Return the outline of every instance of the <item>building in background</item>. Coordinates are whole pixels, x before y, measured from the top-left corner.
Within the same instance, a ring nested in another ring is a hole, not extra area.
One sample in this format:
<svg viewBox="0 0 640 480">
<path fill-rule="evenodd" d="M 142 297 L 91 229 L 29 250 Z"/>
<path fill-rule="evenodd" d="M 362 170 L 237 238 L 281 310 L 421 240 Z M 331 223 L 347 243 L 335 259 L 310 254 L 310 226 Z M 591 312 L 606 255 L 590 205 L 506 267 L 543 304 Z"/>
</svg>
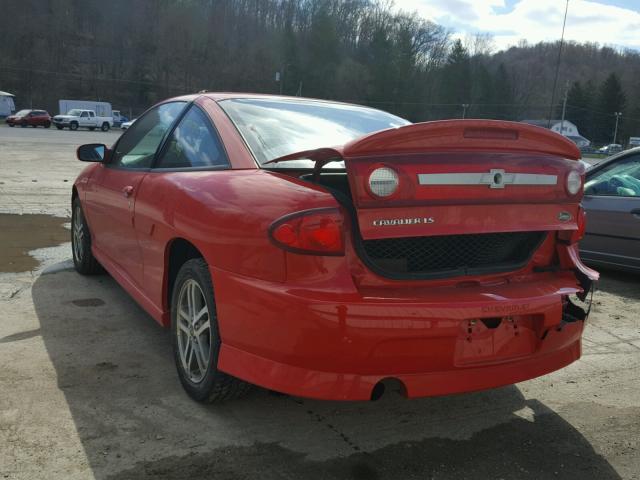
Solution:
<svg viewBox="0 0 640 480">
<path fill-rule="evenodd" d="M 574 142 L 580 148 L 587 148 L 592 142 L 581 135 L 580 134 L 576 125 L 567 120 L 551 120 L 550 127 L 551 130 L 568 138 Z M 526 123 L 531 125 L 548 128 L 549 122 L 548 120 L 522 120 L 522 123 Z"/>
<path fill-rule="evenodd" d="M 15 110 L 14 95 L 8 92 L 0 91 L 0 118 L 8 116 L 12 114 Z"/>
</svg>

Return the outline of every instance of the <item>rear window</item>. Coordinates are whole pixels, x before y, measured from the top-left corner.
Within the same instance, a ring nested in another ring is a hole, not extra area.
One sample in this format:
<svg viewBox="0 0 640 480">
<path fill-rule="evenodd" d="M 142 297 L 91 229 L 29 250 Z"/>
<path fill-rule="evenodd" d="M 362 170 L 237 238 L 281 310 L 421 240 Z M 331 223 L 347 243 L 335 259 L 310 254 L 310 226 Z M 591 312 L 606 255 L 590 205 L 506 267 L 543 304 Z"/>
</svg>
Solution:
<svg viewBox="0 0 640 480">
<path fill-rule="evenodd" d="M 238 129 L 260 164 L 295 152 L 325 147 L 338 146 L 366 134 L 386 129 L 408 125 L 408 121 L 385 112 L 369 108 L 328 102 L 301 100 L 249 99 L 229 99 L 218 102 Z M 283 163 L 277 167 L 309 167 L 314 164 L 309 161 Z"/>
</svg>

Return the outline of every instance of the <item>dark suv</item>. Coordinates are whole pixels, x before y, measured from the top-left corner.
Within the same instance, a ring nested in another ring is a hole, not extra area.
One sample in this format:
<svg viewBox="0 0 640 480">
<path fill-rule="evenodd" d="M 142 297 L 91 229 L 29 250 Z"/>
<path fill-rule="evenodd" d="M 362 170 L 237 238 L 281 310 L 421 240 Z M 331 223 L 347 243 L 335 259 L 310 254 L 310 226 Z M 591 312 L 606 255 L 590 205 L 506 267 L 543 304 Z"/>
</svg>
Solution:
<svg viewBox="0 0 640 480">
<path fill-rule="evenodd" d="M 41 110 L 21 110 L 6 118 L 6 123 L 11 127 L 18 125 L 22 127 L 32 126 L 33 127 L 42 126 L 48 129 L 51 125 L 51 118 L 47 111 Z"/>
</svg>

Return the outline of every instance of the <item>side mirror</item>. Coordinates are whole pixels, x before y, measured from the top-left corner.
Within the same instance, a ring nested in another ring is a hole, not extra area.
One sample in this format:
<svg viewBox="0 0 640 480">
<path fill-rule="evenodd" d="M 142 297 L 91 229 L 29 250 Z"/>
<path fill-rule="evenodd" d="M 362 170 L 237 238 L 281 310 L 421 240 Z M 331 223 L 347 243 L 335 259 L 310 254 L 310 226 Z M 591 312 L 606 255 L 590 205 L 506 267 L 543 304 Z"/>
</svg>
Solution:
<svg viewBox="0 0 640 480">
<path fill-rule="evenodd" d="M 77 152 L 77 157 L 80 161 L 89 162 L 102 162 L 105 160 L 108 149 L 104 144 L 85 144 L 78 147 Z"/>
</svg>

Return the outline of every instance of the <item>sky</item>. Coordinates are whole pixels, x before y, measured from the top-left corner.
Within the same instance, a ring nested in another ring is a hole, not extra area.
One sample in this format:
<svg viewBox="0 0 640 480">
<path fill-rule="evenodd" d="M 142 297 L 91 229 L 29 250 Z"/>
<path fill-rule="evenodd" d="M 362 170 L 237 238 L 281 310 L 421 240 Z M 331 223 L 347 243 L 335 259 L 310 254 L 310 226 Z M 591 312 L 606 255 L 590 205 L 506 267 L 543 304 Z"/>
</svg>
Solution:
<svg viewBox="0 0 640 480">
<path fill-rule="evenodd" d="M 455 37 L 461 37 L 487 32 L 493 36 L 495 50 L 501 50 L 517 44 L 522 38 L 531 43 L 559 40 L 561 34 L 564 11 L 566 3 L 562 0 L 395 0 L 396 8 L 408 11 L 416 11 L 421 15 L 449 29 Z M 628 48 L 640 51 L 640 0 L 570 0 L 565 33 L 565 39 L 581 42 L 594 42 L 615 47 Z"/>
</svg>

